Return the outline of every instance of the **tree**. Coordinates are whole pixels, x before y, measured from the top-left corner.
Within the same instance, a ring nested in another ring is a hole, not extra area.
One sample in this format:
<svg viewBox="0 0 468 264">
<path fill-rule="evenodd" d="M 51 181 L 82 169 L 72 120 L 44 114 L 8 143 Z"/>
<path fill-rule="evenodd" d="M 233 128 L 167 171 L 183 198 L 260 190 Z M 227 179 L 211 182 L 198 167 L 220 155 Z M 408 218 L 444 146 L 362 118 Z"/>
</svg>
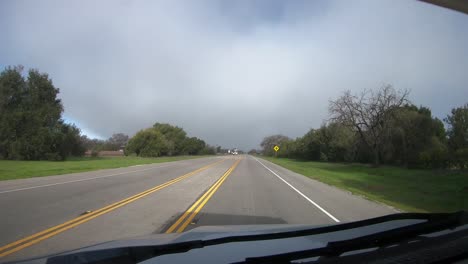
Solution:
<svg viewBox="0 0 468 264">
<path fill-rule="evenodd" d="M 206 145 L 200 152 L 201 155 L 214 155 L 216 154 L 216 150 L 215 147 L 208 145 Z"/>
<path fill-rule="evenodd" d="M 148 157 L 157 157 L 165 155 L 168 151 L 168 145 L 167 141 L 162 133 L 153 128 L 149 128 L 144 130 L 139 131 L 135 136 L 130 139 L 125 149 L 125 154 L 128 155 L 134 152 L 137 156 Z"/>
<path fill-rule="evenodd" d="M 24 114 L 21 110 L 22 106 L 24 103 L 24 96 L 26 88 L 26 83 L 24 79 L 21 75 L 23 69 L 20 65 L 16 67 L 7 67 L 4 71 L 0 73 L 0 154 L 2 158 L 7 159 L 7 158 L 11 159 L 20 158 L 20 154 L 16 152 L 17 146 L 12 146 L 17 140 L 20 135 L 18 135 L 18 129 L 21 129 L 21 121 L 26 118 Z"/>
<path fill-rule="evenodd" d="M 91 150 L 98 151 L 103 150 L 103 146 L 105 145 L 105 141 L 100 139 L 95 139 L 97 138 L 91 139 L 86 136 L 87 135 L 83 135 L 80 138 L 80 142 L 81 140 L 82 144 L 86 150 Z"/>
<path fill-rule="evenodd" d="M 379 165 L 383 142 L 383 137 L 388 131 L 390 127 L 388 126 L 394 115 L 394 111 L 409 101 L 407 97 L 409 93 L 407 90 L 401 91 L 396 91 L 391 85 L 386 85 L 376 91 L 372 90 L 365 90 L 359 95 L 354 95 L 349 91 L 344 92 L 344 94 L 335 101 L 330 101 L 329 107 L 329 111 L 331 115 L 331 120 L 352 128 L 360 137 L 363 142 L 372 150 L 373 156 L 373 161 L 375 165 Z"/>
<path fill-rule="evenodd" d="M 305 135 L 297 140 L 297 152 L 300 153 L 299 156 L 301 159 L 312 160 L 320 160 L 320 155 L 321 153 L 319 136 L 316 129 L 310 129 Z"/>
<path fill-rule="evenodd" d="M 251 155 L 256 155 L 260 153 L 261 152 L 255 149 L 252 149 L 248 151 L 248 154 Z"/>
<path fill-rule="evenodd" d="M 261 144 L 260 144 L 263 149 L 262 152 L 266 155 L 273 155 L 274 151 L 273 148 L 276 144 L 277 145 L 281 147 L 281 144 L 284 142 L 291 140 L 290 138 L 283 135 L 281 135 L 277 134 L 279 135 L 274 135 L 266 137 L 262 140 Z"/>
<path fill-rule="evenodd" d="M 296 157 L 297 153 L 297 144 L 296 140 L 290 140 L 292 139 L 288 140 L 284 140 L 280 142 L 281 146 L 280 149 L 276 155 L 279 157 L 293 158 Z"/>
<path fill-rule="evenodd" d="M 328 161 L 351 161 L 353 158 L 353 148 L 355 140 L 355 133 L 348 127 L 342 125 L 338 123 L 330 123 L 323 126 L 318 130 L 319 134 L 319 138 L 321 145 L 321 153 L 325 154 Z"/>
<path fill-rule="evenodd" d="M 468 103 L 464 105 L 464 106 L 452 109 L 451 114 L 447 116 L 444 120 L 448 125 L 448 145 L 450 152 L 452 162 L 456 166 L 462 169 L 468 167 Z"/>
<path fill-rule="evenodd" d="M 206 147 L 206 143 L 202 140 L 195 137 L 190 137 L 192 138 L 188 138 L 184 139 L 183 146 L 183 150 L 182 152 L 183 154 L 194 155 L 200 154 L 202 150 Z"/>
<path fill-rule="evenodd" d="M 43 159 L 56 160 L 62 160 L 71 155 L 82 155 L 81 141 L 78 139 L 80 131 L 76 127 L 65 124 L 61 119 L 63 108 L 61 101 L 57 97 L 59 89 L 55 87 L 48 75 L 33 69 L 29 70 L 27 77 L 23 77 L 21 73 L 24 68 L 19 67 L 7 67 L 0 75 L 0 157 L 7 159 L 14 159 L 37 160 Z"/>
<path fill-rule="evenodd" d="M 183 149 L 183 144 L 184 140 L 186 137 L 186 133 L 182 128 L 165 123 L 155 123 L 153 126 L 154 129 L 164 135 L 167 141 L 168 145 L 168 155 L 178 155 L 182 153 Z"/>
<path fill-rule="evenodd" d="M 129 136 L 125 134 L 121 133 L 115 133 L 107 140 L 105 144 L 106 146 L 106 150 L 118 150 L 124 148 L 127 143 L 129 139 Z"/>
<path fill-rule="evenodd" d="M 56 138 L 57 142 L 53 144 L 57 149 L 48 155 L 55 155 L 52 153 L 58 153 L 58 157 L 57 155 L 56 158 L 72 156 L 79 156 L 83 155 L 86 150 L 85 146 L 82 144 L 81 135 L 80 129 L 74 125 L 65 124 L 61 122 L 60 126 L 61 130 L 59 134 Z M 47 158 L 52 160 L 52 157 Z"/>
<path fill-rule="evenodd" d="M 186 154 L 190 155 L 209 154 L 215 154 L 216 148 L 209 146 L 201 139 L 194 137 L 187 137 L 185 132 L 182 128 L 168 124 L 157 123 L 152 127 L 140 131 L 128 141 L 125 150 L 125 154 L 128 155 L 134 153 L 138 156 L 154 157 L 163 156 L 168 156 Z"/>
<path fill-rule="evenodd" d="M 447 152 L 444 126 L 440 120 L 432 117 L 431 110 L 426 107 L 417 107 L 413 105 L 406 105 L 395 110 L 395 118 L 390 123 L 390 129 L 384 137 L 384 144 L 382 152 L 383 160 L 388 163 L 410 167 L 444 167 L 447 159 Z"/>
</svg>

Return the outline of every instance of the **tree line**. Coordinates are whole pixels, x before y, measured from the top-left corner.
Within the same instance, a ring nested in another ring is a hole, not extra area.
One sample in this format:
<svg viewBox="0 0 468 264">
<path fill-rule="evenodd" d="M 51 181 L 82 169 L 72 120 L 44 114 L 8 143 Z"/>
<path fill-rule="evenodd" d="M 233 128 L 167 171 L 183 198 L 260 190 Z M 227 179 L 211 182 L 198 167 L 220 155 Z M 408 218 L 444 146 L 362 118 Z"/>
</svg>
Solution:
<svg viewBox="0 0 468 264">
<path fill-rule="evenodd" d="M 124 149 L 126 145 L 129 140 L 129 136 L 123 133 L 114 133 L 111 137 L 106 140 L 98 139 L 94 138 L 90 138 L 85 135 L 81 135 L 81 141 L 85 149 L 97 154 L 101 151 L 116 151 Z"/>
<path fill-rule="evenodd" d="M 108 140 L 91 139 L 81 133 L 80 129 L 74 125 L 65 123 L 62 116 L 64 110 L 61 100 L 57 98 L 60 90 L 54 86 L 52 81 L 46 73 L 41 73 L 35 69 L 30 69 L 27 74 L 23 74 L 24 68 L 20 66 L 8 66 L 0 74 L 0 159 L 23 160 L 63 160 L 71 156 L 81 156 L 88 150 L 97 153 L 103 150 L 123 150 L 126 155 L 135 155 L 145 157 L 152 157 L 182 155 L 214 154 L 222 148 L 210 146 L 200 139 L 195 137 L 188 137 L 186 133 L 182 128 L 168 124 L 156 123 L 150 128 L 139 131 L 136 135 L 131 138 L 123 133 L 113 134 Z"/>
<path fill-rule="evenodd" d="M 186 133 L 182 128 L 165 123 L 156 123 L 151 127 L 140 131 L 130 139 L 125 149 L 125 154 L 128 155 L 134 154 L 138 156 L 145 157 L 173 156 L 178 155 L 210 155 L 216 153 L 216 148 L 207 144 L 202 140 L 196 137 L 188 137 Z"/>
<path fill-rule="evenodd" d="M 344 92 L 338 99 L 329 101 L 329 110 L 330 118 L 319 129 L 312 129 L 303 136 L 295 139 L 282 135 L 274 135 L 264 138 L 261 144 L 263 154 L 267 155 L 317 161 L 348 162 L 373 163 L 374 165 L 385 164 L 403 166 L 410 168 L 456 168 L 463 169 L 468 167 L 468 104 L 455 108 L 451 112 L 443 121 L 433 116 L 429 108 L 412 104 L 408 98 L 409 92 L 405 90 L 395 90 L 390 84 L 376 90 L 366 90 L 358 94 L 354 94 L 349 91 Z M 280 150 L 277 154 L 272 148 L 276 145 L 280 146 Z"/>
<path fill-rule="evenodd" d="M 125 155 L 134 155 L 144 157 L 174 156 L 179 155 L 211 155 L 221 151 L 221 147 L 214 147 L 209 145 L 204 141 L 196 137 L 188 137 L 186 132 L 180 127 L 165 123 L 155 123 L 152 127 L 138 131 L 132 138 L 123 133 L 115 133 L 108 140 L 91 139 L 84 135 L 81 137 L 81 141 L 86 149 L 91 151 L 91 155 L 97 155 L 101 151 L 114 151 L 123 150 Z"/>
</svg>

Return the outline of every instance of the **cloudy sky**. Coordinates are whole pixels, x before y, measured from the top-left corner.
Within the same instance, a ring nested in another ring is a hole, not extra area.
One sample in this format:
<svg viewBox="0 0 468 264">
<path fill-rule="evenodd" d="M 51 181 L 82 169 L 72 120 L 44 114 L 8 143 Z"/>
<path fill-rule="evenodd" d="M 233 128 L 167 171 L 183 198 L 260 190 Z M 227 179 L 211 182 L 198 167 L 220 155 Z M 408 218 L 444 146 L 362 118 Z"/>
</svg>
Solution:
<svg viewBox="0 0 468 264">
<path fill-rule="evenodd" d="M 183 127 L 190 135 L 200 137 L 210 144 L 247 149 L 257 147 L 263 136 L 280 133 L 293 137 L 301 136 L 311 128 L 318 127 L 328 116 L 328 101 L 348 89 L 356 92 L 389 83 L 400 89 L 411 89 L 410 98 L 415 104 L 429 106 L 435 116 L 444 117 L 452 108 L 468 102 L 468 15 L 411 0 L 387 1 L 318 1 L 189 1 L 22 1 L 0 1 L 0 67 L 19 64 L 49 73 L 56 86 L 60 88 L 66 119 L 79 125 L 88 135 L 106 138 L 115 132 L 133 133 L 156 122 L 167 122 Z"/>
</svg>

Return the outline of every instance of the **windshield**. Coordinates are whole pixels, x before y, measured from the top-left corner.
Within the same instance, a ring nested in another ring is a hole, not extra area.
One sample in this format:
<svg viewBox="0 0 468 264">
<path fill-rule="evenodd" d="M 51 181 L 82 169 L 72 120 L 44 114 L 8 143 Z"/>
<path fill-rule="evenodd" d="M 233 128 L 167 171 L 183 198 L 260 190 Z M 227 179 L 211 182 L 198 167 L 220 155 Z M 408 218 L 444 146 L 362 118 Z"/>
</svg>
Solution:
<svg viewBox="0 0 468 264">
<path fill-rule="evenodd" d="M 468 209 L 468 18 L 463 12 L 419 1 L 99 1 L 0 1 L 0 170 L 0 263 L 56 254 L 105 242 L 158 234 L 159 243 L 168 243 L 181 232 L 236 232 L 236 227 L 245 232 L 255 232 L 280 226 L 313 227 L 347 223 L 400 213 L 451 213 Z"/>
</svg>

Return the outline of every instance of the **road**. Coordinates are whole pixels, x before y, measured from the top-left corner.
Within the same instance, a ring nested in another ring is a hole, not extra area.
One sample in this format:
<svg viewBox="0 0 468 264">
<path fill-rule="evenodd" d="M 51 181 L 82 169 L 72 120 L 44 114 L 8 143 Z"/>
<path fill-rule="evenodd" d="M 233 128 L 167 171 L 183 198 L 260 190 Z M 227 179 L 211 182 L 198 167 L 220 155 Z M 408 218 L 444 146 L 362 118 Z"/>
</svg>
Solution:
<svg viewBox="0 0 468 264">
<path fill-rule="evenodd" d="M 159 233 L 182 232 L 199 226 L 214 225 L 271 224 L 305 224 L 320 225 L 359 220 L 398 212 L 391 208 L 362 198 L 295 173 L 262 159 L 246 155 L 220 156 L 89 172 L 0 182 L 0 262 L 12 261 L 61 252 L 107 241 Z"/>
</svg>

